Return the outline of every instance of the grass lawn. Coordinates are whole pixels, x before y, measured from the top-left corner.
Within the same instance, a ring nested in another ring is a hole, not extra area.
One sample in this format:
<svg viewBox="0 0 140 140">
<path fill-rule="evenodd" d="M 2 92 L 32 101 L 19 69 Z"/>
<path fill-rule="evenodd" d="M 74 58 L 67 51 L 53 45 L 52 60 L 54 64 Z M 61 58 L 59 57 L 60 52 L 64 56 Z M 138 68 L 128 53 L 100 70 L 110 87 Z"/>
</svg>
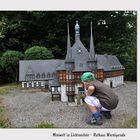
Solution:
<svg viewBox="0 0 140 140">
<path fill-rule="evenodd" d="M 20 87 L 20 85 L 16 83 L 12 83 L 8 84 L 0 86 L 0 94 L 5 94 L 9 92 L 7 91 L 9 91 L 16 88 Z"/>
<path fill-rule="evenodd" d="M 33 126 L 25 127 L 27 126 L 17 127 L 15 128 L 57 128 L 54 124 L 44 123 L 40 123 L 40 124 Z"/>
<path fill-rule="evenodd" d="M 0 128 L 6 128 L 10 126 L 10 123 L 6 113 L 5 112 L 5 107 L 3 103 L 3 100 L 0 96 Z"/>
<path fill-rule="evenodd" d="M 124 81 L 124 83 L 129 84 L 133 83 L 137 83 L 137 81 Z"/>
<path fill-rule="evenodd" d="M 6 111 L 5 108 L 3 101 L 3 99 L 4 98 L 0 97 L 0 128 L 7 128 L 11 127 L 8 117 L 5 111 Z M 11 90 L 19 87 L 19 85 L 15 83 L 11 83 L 9 84 L 8 84 L 0 86 L 0 95 L 6 94 Z"/>
<path fill-rule="evenodd" d="M 6 128 L 10 127 L 10 123 L 6 113 L 5 112 L 5 108 L 2 102 L 2 98 L 0 98 L 0 128 Z"/>
<path fill-rule="evenodd" d="M 132 117 L 132 118 L 128 120 L 122 124 L 121 125 L 120 127 L 123 128 L 137 128 L 137 118 L 136 117 Z"/>
</svg>

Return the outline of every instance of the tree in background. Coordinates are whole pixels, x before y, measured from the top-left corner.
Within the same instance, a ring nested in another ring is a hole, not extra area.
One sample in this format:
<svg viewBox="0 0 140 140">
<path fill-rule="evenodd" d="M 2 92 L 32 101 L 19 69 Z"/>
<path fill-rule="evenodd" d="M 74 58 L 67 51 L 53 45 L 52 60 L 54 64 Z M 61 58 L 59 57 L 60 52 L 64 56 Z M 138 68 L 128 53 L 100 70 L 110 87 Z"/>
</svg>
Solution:
<svg viewBox="0 0 140 140">
<path fill-rule="evenodd" d="M 6 51 L 2 56 L 1 59 L 0 63 L 1 61 L 1 66 L 4 71 L 2 71 L 6 74 L 4 75 L 3 75 L 5 79 L 5 82 L 16 82 L 14 81 L 18 82 L 19 68 L 19 60 L 25 59 L 24 58 L 24 56 L 22 52 L 15 51 L 11 51 L 10 50 Z"/>
<path fill-rule="evenodd" d="M 34 46 L 30 48 L 25 51 L 25 59 L 30 60 L 45 59 L 52 59 L 54 57 L 50 49 L 49 51 L 47 48 L 40 46 Z"/>
<path fill-rule="evenodd" d="M 0 62 L 0 84 L 5 83 L 5 78 L 4 77 L 5 73 L 3 68 L 1 64 L 1 59 Z"/>
<path fill-rule="evenodd" d="M 10 50 L 19 51 L 23 53 L 28 49 L 34 46 L 44 46 L 51 51 L 55 59 L 64 59 L 66 54 L 67 30 L 67 22 L 69 19 L 71 42 L 72 45 L 75 41 L 75 32 L 74 28 L 76 19 L 78 20 L 80 25 L 80 37 L 82 42 L 88 50 L 89 49 L 90 27 L 90 21 L 94 22 L 93 23 L 93 33 L 95 48 L 95 52 L 98 54 L 107 54 L 116 55 L 124 66 L 126 67 L 125 74 L 125 80 L 136 80 L 136 64 L 137 32 L 136 26 L 137 18 L 137 11 L 0 11 L 0 31 L 2 36 L 0 39 L 0 57 L 5 51 Z"/>
<path fill-rule="evenodd" d="M 4 38 L 5 36 L 4 35 L 6 23 L 5 18 L 3 17 L 0 22 L 0 39 Z"/>
</svg>

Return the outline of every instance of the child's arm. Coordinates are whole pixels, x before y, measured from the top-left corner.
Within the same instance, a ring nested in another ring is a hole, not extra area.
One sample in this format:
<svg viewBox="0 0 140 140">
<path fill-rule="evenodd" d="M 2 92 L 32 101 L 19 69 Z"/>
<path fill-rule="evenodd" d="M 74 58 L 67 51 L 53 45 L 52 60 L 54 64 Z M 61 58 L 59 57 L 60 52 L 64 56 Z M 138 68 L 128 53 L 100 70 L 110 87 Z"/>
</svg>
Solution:
<svg viewBox="0 0 140 140">
<path fill-rule="evenodd" d="M 86 96 L 90 96 L 95 90 L 95 87 L 93 86 L 89 86 L 87 92 L 86 91 Z"/>
</svg>

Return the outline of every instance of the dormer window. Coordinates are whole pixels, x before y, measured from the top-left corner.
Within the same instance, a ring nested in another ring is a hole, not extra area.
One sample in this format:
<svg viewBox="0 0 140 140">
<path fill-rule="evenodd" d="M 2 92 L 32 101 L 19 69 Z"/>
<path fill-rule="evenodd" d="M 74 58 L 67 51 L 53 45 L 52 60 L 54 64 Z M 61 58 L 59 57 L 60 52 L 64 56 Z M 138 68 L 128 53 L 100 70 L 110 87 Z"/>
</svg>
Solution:
<svg viewBox="0 0 140 140">
<path fill-rule="evenodd" d="M 49 77 L 50 79 L 51 75 L 48 71 L 47 76 L 48 79 Z"/>
<path fill-rule="evenodd" d="M 45 78 L 45 72 L 43 72 L 41 76 L 43 78 Z"/>
<path fill-rule="evenodd" d="M 83 67 L 83 63 L 79 63 L 79 67 Z"/>
<path fill-rule="evenodd" d="M 40 73 L 37 73 L 36 78 L 39 79 L 40 79 Z"/>
<path fill-rule="evenodd" d="M 93 69 L 94 71 L 95 67 L 94 63 L 89 63 L 88 66 L 92 71 Z"/>
<path fill-rule="evenodd" d="M 52 74 L 52 77 L 56 77 L 54 76 L 56 75 L 54 71 Z"/>
<path fill-rule="evenodd" d="M 28 67 L 25 75 L 25 79 L 28 80 L 34 80 L 35 79 L 35 75 L 33 70 L 29 65 Z"/>
</svg>

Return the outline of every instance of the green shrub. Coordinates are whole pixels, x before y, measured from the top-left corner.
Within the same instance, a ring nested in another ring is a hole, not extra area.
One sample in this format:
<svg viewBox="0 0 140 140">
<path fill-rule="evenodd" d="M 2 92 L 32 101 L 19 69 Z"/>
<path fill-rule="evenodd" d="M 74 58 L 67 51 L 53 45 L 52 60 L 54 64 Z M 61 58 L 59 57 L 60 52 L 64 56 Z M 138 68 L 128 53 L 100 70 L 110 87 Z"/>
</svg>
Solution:
<svg viewBox="0 0 140 140">
<path fill-rule="evenodd" d="M 44 47 L 40 46 L 33 46 L 33 47 L 26 50 L 25 53 L 25 59 L 30 60 L 47 59 L 52 59 L 54 57 L 51 51 Z"/>
<path fill-rule="evenodd" d="M 43 123 L 42 121 L 42 123 L 34 126 L 30 126 L 26 127 L 28 126 L 16 127 L 19 128 L 55 128 L 57 127 L 53 125 L 55 124 Z"/>
<path fill-rule="evenodd" d="M 19 60 L 23 59 L 24 57 L 24 56 L 21 52 L 8 50 L 7 52 L 6 50 L 5 54 L 4 52 L 1 58 L 1 66 L 3 70 L 4 75 L 2 76 L 6 76 L 4 78 L 6 82 L 16 82 L 18 81 L 19 65 Z"/>
</svg>

